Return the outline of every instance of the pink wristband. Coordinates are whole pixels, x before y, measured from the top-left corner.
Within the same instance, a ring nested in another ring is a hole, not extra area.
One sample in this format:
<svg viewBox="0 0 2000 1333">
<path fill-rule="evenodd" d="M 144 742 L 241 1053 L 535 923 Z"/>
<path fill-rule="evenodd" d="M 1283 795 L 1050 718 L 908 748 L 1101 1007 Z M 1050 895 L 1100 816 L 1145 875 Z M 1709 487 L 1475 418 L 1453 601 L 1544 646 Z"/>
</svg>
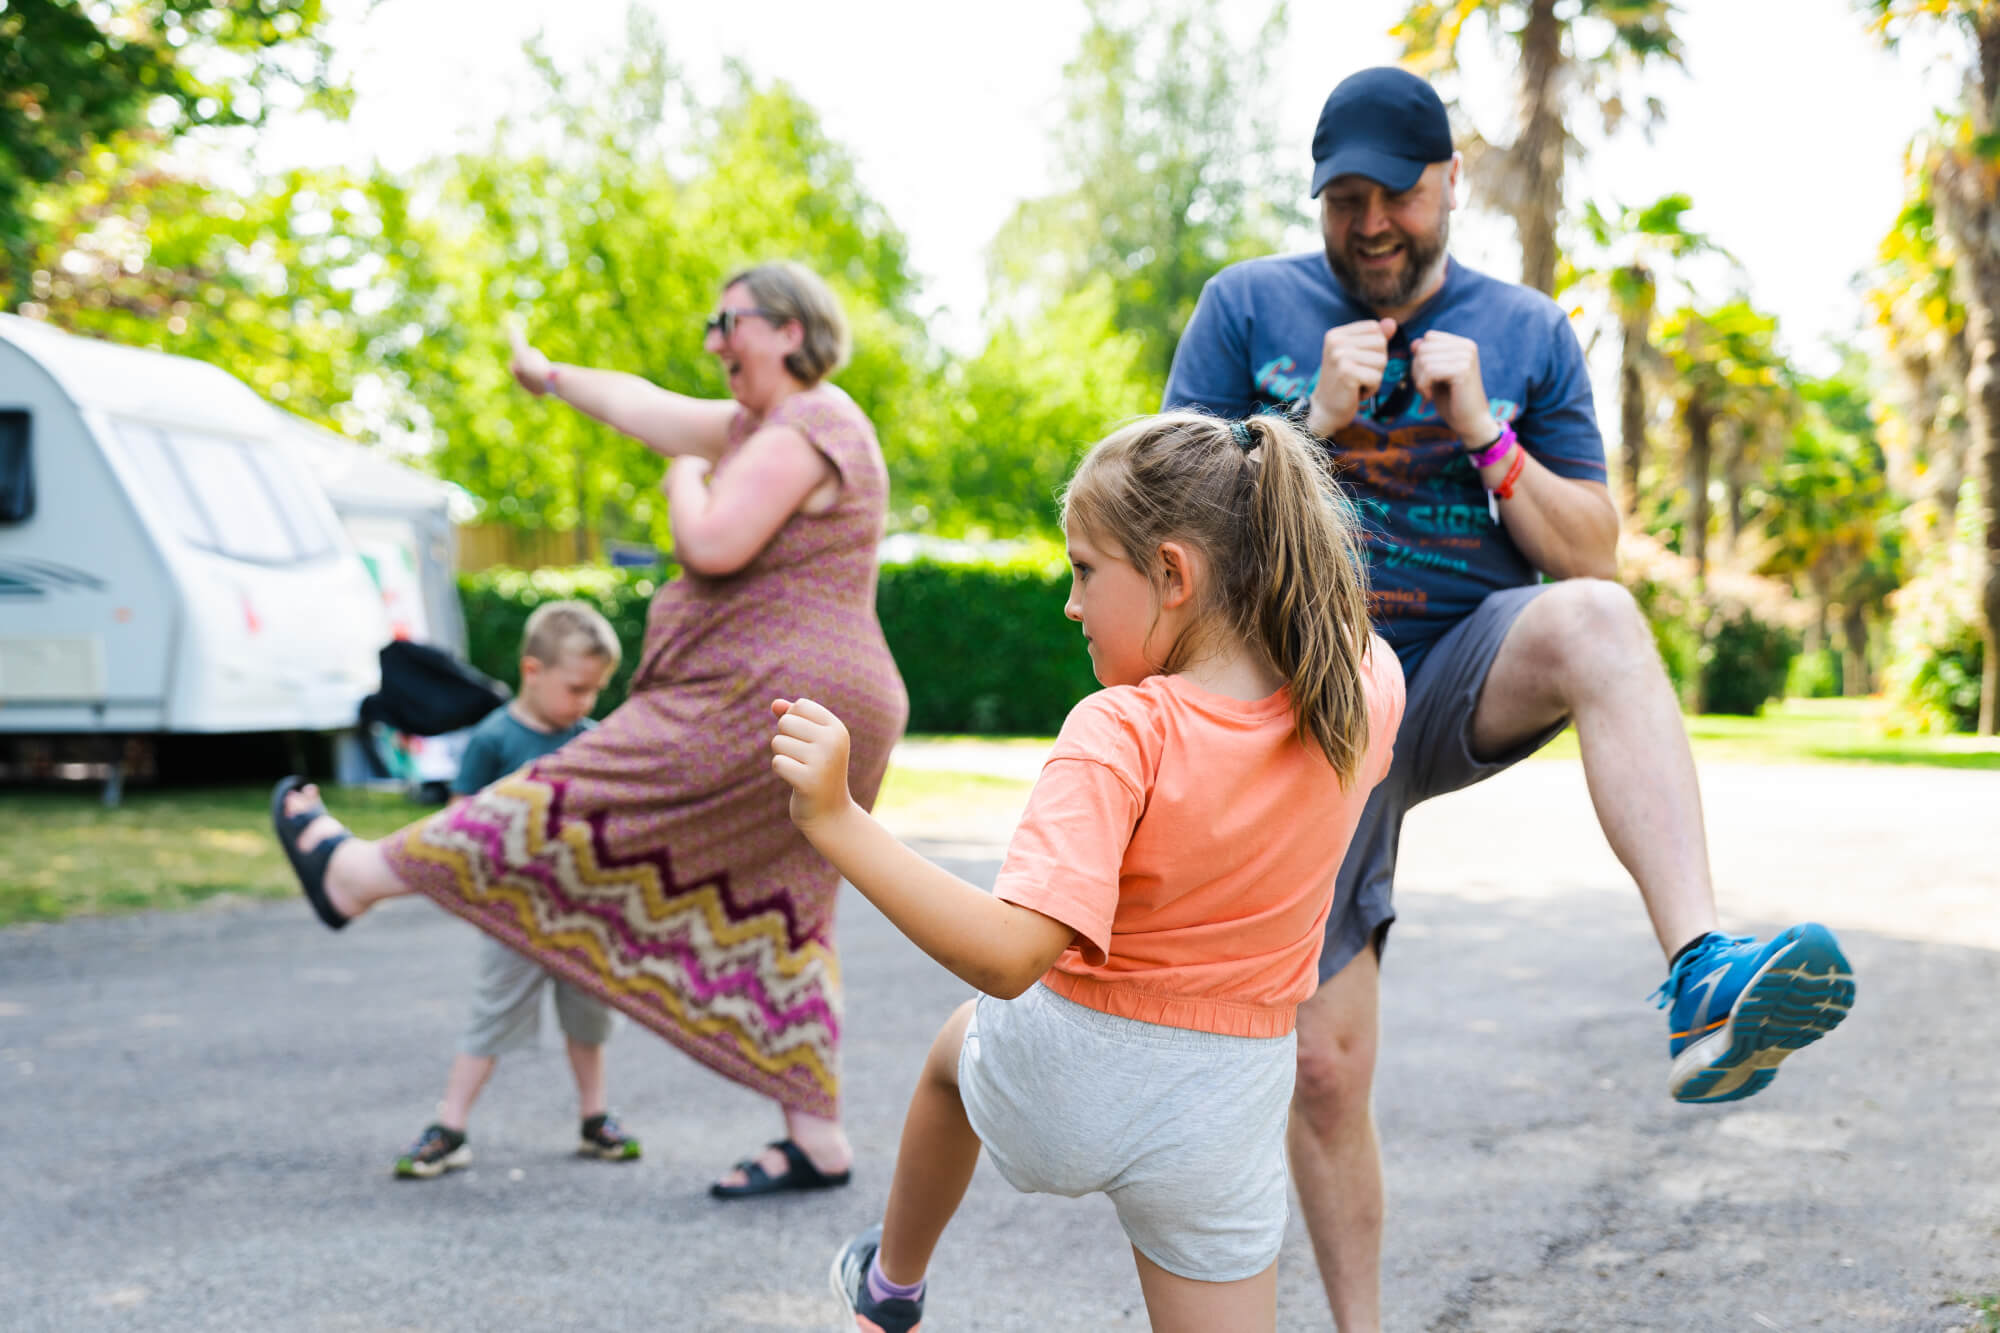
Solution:
<svg viewBox="0 0 2000 1333">
<path fill-rule="evenodd" d="M 1468 449 L 1468 454 L 1474 466 L 1483 469 L 1503 460 L 1518 443 L 1518 439 L 1511 425 L 1503 422 L 1498 437 L 1486 448 L 1476 452 Z"/>
</svg>

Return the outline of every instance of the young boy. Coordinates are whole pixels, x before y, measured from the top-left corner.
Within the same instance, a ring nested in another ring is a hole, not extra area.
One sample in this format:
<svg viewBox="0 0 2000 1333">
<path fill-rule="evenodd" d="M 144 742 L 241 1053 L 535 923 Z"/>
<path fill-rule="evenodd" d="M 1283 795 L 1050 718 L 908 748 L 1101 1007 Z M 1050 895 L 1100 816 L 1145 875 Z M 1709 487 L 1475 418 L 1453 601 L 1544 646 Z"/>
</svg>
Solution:
<svg viewBox="0 0 2000 1333">
<path fill-rule="evenodd" d="M 428 1179 L 467 1165 L 472 1158 L 465 1133 L 470 1110 L 503 1051 L 533 1045 L 538 1037 L 541 993 L 546 982 L 555 985 L 555 1005 L 577 1086 L 582 1121 L 579 1154 L 610 1161 L 632 1161 L 641 1155 L 640 1141 L 624 1133 L 605 1106 L 604 1045 L 613 1030 L 610 1010 L 484 933 L 479 938 L 479 979 L 472 1017 L 449 1075 L 439 1117 L 393 1165 L 397 1178 Z M 530 616 L 524 632 L 518 697 L 492 713 L 473 730 L 452 790 L 467 796 L 555 749 L 594 725 L 587 716 L 620 661 L 620 645 L 608 621 L 585 603 L 566 601 L 542 605 Z"/>
</svg>

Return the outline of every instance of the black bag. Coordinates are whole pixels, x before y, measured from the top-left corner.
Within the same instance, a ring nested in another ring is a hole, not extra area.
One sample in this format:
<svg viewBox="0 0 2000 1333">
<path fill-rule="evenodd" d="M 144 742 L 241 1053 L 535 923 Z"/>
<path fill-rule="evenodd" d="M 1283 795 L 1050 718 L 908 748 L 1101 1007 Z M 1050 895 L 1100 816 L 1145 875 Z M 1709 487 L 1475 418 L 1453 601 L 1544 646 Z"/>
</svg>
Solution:
<svg viewBox="0 0 2000 1333">
<path fill-rule="evenodd" d="M 363 725 L 379 722 L 395 730 L 416 736 L 434 736 L 456 731 L 475 724 L 512 698 L 510 689 L 434 646 L 396 639 L 379 650 L 381 688 L 361 701 L 360 720 Z"/>
</svg>

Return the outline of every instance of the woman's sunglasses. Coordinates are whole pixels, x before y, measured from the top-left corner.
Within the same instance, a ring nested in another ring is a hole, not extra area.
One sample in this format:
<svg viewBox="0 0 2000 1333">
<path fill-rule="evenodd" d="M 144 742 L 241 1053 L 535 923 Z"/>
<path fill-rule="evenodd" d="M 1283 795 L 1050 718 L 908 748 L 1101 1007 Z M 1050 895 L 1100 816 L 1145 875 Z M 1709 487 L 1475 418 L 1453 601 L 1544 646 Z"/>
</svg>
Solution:
<svg viewBox="0 0 2000 1333">
<path fill-rule="evenodd" d="M 746 316 L 759 316 L 777 323 L 778 318 L 774 312 L 758 307 L 724 308 L 708 319 L 704 327 L 704 336 L 718 333 L 725 342 L 732 337 L 738 321 Z"/>
</svg>

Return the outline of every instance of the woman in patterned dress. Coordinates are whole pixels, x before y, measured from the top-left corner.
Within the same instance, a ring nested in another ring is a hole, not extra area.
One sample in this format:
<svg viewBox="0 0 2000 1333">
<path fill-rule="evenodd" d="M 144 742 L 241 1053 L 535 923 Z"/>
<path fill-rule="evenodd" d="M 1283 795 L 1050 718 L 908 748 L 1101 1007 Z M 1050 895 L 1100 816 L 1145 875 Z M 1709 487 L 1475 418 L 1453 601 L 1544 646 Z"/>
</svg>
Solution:
<svg viewBox="0 0 2000 1333">
<path fill-rule="evenodd" d="M 780 1103 L 788 1134 L 711 1187 L 721 1197 L 845 1183 L 852 1154 L 839 1114 L 840 992 L 833 928 L 838 876 L 790 825 L 786 787 L 769 771 L 770 700 L 808 695 L 835 710 L 856 730 L 856 797 L 871 804 L 907 714 L 906 694 L 875 617 L 876 547 L 886 523 L 887 475 L 871 423 L 847 395 L 823 379 L 846 357 L 846 321 L 823 282 L 796 264 L 762 264 L 730 279 L 704 341 L 727 371 L 730 400 L 694 400 L 619 372 L 554 364 L 517 339 L 511 370 L 527 391 L 555 396 L 671 458 L 664 486 L 681 574 L 655 595 L 628 700 L 594 730 L 468 799 L 375 843 L 352 837 L 324 812 L 315 789 L 287 778 L 273 800 L 278 836 L 321 920 L 336 928 L 384 898 L 420 892 L 620 1010 L 700 1061 Z"/>
</svg>

